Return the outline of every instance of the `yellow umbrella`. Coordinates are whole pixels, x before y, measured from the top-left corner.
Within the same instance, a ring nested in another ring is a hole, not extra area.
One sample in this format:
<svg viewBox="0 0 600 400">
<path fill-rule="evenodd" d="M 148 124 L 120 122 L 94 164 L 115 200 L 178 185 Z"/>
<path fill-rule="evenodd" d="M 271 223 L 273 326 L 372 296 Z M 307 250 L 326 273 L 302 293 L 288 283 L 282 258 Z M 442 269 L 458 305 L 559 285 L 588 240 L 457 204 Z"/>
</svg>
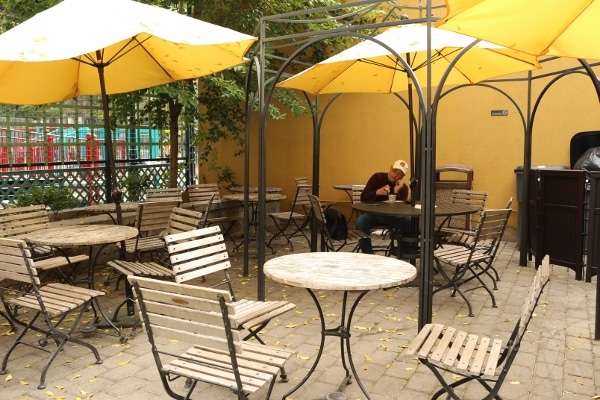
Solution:
<svg viewBox="0 0 600 400">
<path fill-rule="evenodd" d="M 341 93 L 393 93 L 408 90 L 410 79 L 400 61 L 386 48 L 373 41 L 366 40 L 278 84 L 277 87 L 297 89 L 314 94 Z M 486 42 L 480 42 L 464 54 L 449 73 L 444 85 L 468 84 L 511 73 L 524 71 L 541 67 L 534 56 Z M 411 24 L 391 28 L 374 38 L 388 46 L 407 60 L 421 86 L 427 81 L 427 26 L 423 24 Z M 432 81 L 437 86 L 450 64 L 463 48 L 468 46 L 477 39 L 460 34 L 431 27 L 431 71 Z"/>
<path fill-rule="evenodd" d="M 245 62 L 244 55 L 257 38 L 232 30 L 182 15 L 173 11 L 128 0 L 66 0 L 51 8 L 42 12 L 0 36 L 0 102 L 12 104 L 42 104 L 66 100 L 81 95 L 103 95 L 98 70 L 104 69 L 105 91 L 109 94 L 128 92 L 180 80 L 205 76 Z"/>
<path fill-rule="evenodd" d="M 546 0 L 542 1 L 522 0 L 446 0 L 448 14 L 435 24 L 439 27 L 472 36 L 535 55 L 547 55 L 594 59 L 600 59 L 600 53 L 598 23 L 600 19 L 600 1 L 590 0 Z"/>
<path fill-rule="evenodd" d="M 247 61 L 244 55 L 257 38 L 185 16 L 169 10 L 129 0 L 65 0 L 57 5 L 38 14 L 0 36 L 0 103 L 17 104 L 41 104 L 66 100 L 81 95 L 99 95 L 103 98 L 105 135 L 113 198 L 117 206 L 118 223 L 121 223 L 120 200 L 121 195 L 116 188 L 116 178 L 108 107 L 107 94 L 122 93 L 187 79 L 200 77 L 224 70 Z"/>
</svg>

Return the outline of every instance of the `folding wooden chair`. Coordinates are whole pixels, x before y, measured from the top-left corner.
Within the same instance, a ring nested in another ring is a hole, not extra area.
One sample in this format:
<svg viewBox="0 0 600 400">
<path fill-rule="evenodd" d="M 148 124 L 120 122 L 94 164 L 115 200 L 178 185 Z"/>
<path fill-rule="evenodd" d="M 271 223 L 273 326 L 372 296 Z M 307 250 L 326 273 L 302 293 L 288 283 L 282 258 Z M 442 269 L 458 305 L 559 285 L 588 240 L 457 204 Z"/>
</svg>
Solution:
<svg viewBox="0 0 600 400">
<path fill-rule="evenodd" d="M 531 284 L 528 294 L 523 304 L 520 317 L 507 341 L 503 343 L 499 337 L 486 337 L 462 331 L 455 327 L 436 324 L 428 324 L 423 327 L 418 334 L 409 344 L 406 350 L 402 353 L 403 357 L 416 357 L 420 363 L 428 367 L 442 386 L 431 398 L 436 399 L 444 395 L 448 398 L 461 399 L 454 389 L 472 381 L 477 381 L 488 393 L 483 400 L 500 399 L 499 392 L 516 357 L 530 321 L 541 296 L 542 292 L 550 277 L 549 257 L 546 255 Z M 445 376 L 453 378 L 450 382 L 446 381 Z"/>
<path fill-rule="evenodd" d="M 174 207 L 170 214 L 166 229 L 160 235 L 150 238 L 144 245 L 144 249 L 160 252 L 167 251 L 164 236 L 177 233 L 189 231 L 197 229 L 201 226 L 203 219 L 203 213 L 198 211 L 190 210 L 179 207 Z M 161 262 L 162 258 L 161 256 L 157 262 L 140 262 L 121 260 L 112 260 L 107 263 L 111 270 L 116 270 L 120 272 L 122 277 L 134 275 L 139 276 L 146 276 L 165 279 L 172 279 L 175 274 L 168 266 L 164 266 Z M 118 315 L 123 305 L 127 304 L 128 313 L 131 317 L 134 313 L 132 295 L 130 287 L 126 285 L 126 297 L 124 301 L 116 307 L 113 316 L 113 322 L 117 321 Z M 110 281 L 110 274 L 107 280 Z"/>
<path fill-rule="evenodd" d="M 164 249 L 164 243 L 161 238 L 168 225 L 171 214 L 174 208 L 180 206 L 180 201 L 159 201 L 155 202 L 144 202 L 139 204 L 136 215 L 135 226 L 138 230 L 138 237 L 125 241 L 126 252 L 134 260 L 141 260 L 144 253 L 151 254 Z M 120 250 L 121 244 L 119 241 L 116 245 Z"/>
<path fill-rule="evenodd" d="M 27 234 L 36 231 L 49 228 L 50 224 L 48 213 L 44 205 L 33 205 L 24 207 L 12 207 L 4 209 L 0 209 L 0 237 L 19 239 L 25 239 Z M 88 262 L 90 258 L 86 255 L 72 255 L 68 257 L 60 250 L 47 246 L 28 246 L 35 260 L 37 269 L 41 272 L 41 277 L 44 281 L 48 275 L 52 274 L 63 282 L 69 281 L 74 274 L 76 265 L 81 262 Z M 69 268 L 68 274 L 61 270 L 65 267 Z"/>
<path fill-rule="evenodd" d="M 447 282 L 434 289 L 434 293 L 451 287 L 453 296 L 457 293 L 466 301 L 469 311 L 469 316 L 473 316 L 472 307 L 469 301 L 463 292 L 473 290 L 478 287 L 484 288 L 490 296 L 494 307 L 496 307 L 495 297 L 492 292 L 482 279 L 483 275 L 488 276 L 492 281 L 495 289 L 497 289 L 496 280 L 489 271 L 494 271 L 492 265 L 501 242 L 511 210 L 512 209 L 489 209 L 482 212 L 481 217 L 473 237 L 473 241 L 470 247 L 459 245 L 447 245 L 434 251 L 434 258 L 438 270 Z M 475 287 L 470 287 L 463 291 L 460 287 L 475 279 L 480 284 Z M 453 267 L 453 271 L 450 275 L 442 268 L 443 264 Z"/>
<path fill-rule="evenodd" d="M 480 216 L 485 207 L 487 201 L 488 193 L 484 191 L 478 191 L 462 189 L 454 189 L 451 198 L 451 202 L 454 203 L 469 205 L 476 207 L 479 211 L 473 214 L 447 217 L 439 224 L 437 229 L 438 243 L 442 245 L 445 243 L 465 243 L 473 236 L 474 228 L 479 221 Z"/>
<path fill-rule="evenodd" d="M 146 193 L 146 197 L 147 201 L 153 201 L 151 202 L 162 201 L 176 201 L 180 203 L 182 202 L 182 189 L 177 187 L 178 188 L 165 188 L 151 189 L 147 189 Z"/>
<path fill-rule="evenodd" d="M 188 185 L 188 194 L 190 202 L 194 209 L 199 209 L 205 212 L 204 216 L 204 220 L 200 227 L 206 227 L 215 225 L 219 225 L 225 237 L 233 243 L 235 250 L 239 245 L 231 233 L 231 232 L 237 221 L 242 221 L 244 217 L 237 215 L 225 215 L 222 211 L 220 206 L 222 201 L 217 183 L 211 183 L 209 184 L 200 184 Z"/>
<path fill-rule="evenodd" d="M 0 286 L 0 297 L 10 318 L 15 322 L 25 328 L 17 337 L 3 357 L 0 374 L 6 374 L 9 357 L 18 345 L 22 344 L 51 353 L 49 358 L 42 370 L 38 389 L 44 389 L 47 372 L 52 363 L 61 352 L 67 341 L 72 342 L 88 348 L 95 355 L 97 365 L 103 363 L 96 348 L 74 335 L 75 330 L 80 324 L 85 312 L 95 298 L 104 294 L 104 292 L 58 283 L 48 283 L 42 287 L 39 272 L 31 251 L 23 240 L 0 238 L 0 279 L 10 279 L 24 284 L 28 287 L 24 292 L 14 288 L 8 290 Z M 41 336 L 38 340 L 39 346 L 35 346 L 22 338 L 30 331 L 35 331 Z M 56 349 L 52 352 L 44 348 L 48 343 L 48 339 L 53 339 L 56 344 Z M 28 311 L 19 318 L 13 311 L 17 308 L 22 308 Z M 35 323 L 39 318 L 46 327 L 40 327 Z M 73 322 L 68 329 L 61 324 L 64 322 Z"/>
<path fill-rule="evenodd" d="M 189 399 L 198 382 L 202 382 L 227 388 L 235 394 L 239 400 L 248 399 L 248 395 L 254 394 L 256 399 L 269 399 L 276 378 L 280 373 L 283 380 L 287 380 L 284 368 L 284 362 L 295 353 L 284 348 L 253 344 L 241 341 L 239 329 L 244 312 L 235 301 L 229 291 L 161 281 L 139 277 L 128 277 L 135 290 L 153 355 L 165 390 L 169 396 L 178 399 Z M 177 393 L 170 383 L 178 378 L 186 379 L 187 392 L 184 396 Z M 168 348 L 173 339 L 192 345 L 188 350 L 176 353 Z M 259 391 L 264 388 L 268 388 L 266 394 Z"/>
<path fill-rule="evenodd" d="M 305 238 L 310 246 L 310 240 L 304 231 L 310 220 L 310 211 L 311 207 L 308 195 L 312 193 L 312 187 L 307 183 L 297 183 L 297 187 L 293 202 L 290 211 L 273 212 L 268 214 L 275 226 L 275 231 L 267 244 L 269 248 L 273 249 L 272 244 L 273 240 L 281 236 L 285 238 L 287 244 L 288 242 L 293 252 L 293 246 L 291 238 L 297 236 L 301 236 Z"/>
<path fill-rule="evenodd" d="M 226 284 L 235 302 L 235 294 L 228 270 L 231 266 L 224 239 L 219 226 L 210 227 L 169 235 L 164 237 L 169 255 L 169 262 L 165 266 L 155 263 L 136 263 L 117 261 L 110 261 L 106 264 L 113 267 L 130 276 L 145 276 L 155 278 L 162 278 L 180 283 L 187 282 L 194 279 L 204 280 L 205 275 L 221 271 L 224 273 L 225 279 L 218 284 Z M 256 335 L 274 318 L 294 308 L 295 304 L 284 301 L 264 301 L 240 300 L 235 303 L 239 309 L 240 329 L 244 328 L 249 332 L 244 341 L 253 337 L 261 343 L 265 343 Z M 165 270 L 165 274 L 159 275 L 158 270 Z"/>
<path fill-rule="evenodd" d="M 321 204 L 317 196 L 310 194 L 308 196 L 312 206 L 312 210 L 314 214 L 320 234 L 321 240 L 321 251 L 334 251 L 336 252 L 341 250 L 347 246 L 352 246 L 352 251 L 355 252 L 359 250 L 358 243 L 358 239 L 369 237 L 361 231 L 359 231 L 352 229 L 348 229 L 348 234 L 346 238 L 342 240 L 336 240 L 332 238 L 327 228 L 325 213 Z"/>
</svg>

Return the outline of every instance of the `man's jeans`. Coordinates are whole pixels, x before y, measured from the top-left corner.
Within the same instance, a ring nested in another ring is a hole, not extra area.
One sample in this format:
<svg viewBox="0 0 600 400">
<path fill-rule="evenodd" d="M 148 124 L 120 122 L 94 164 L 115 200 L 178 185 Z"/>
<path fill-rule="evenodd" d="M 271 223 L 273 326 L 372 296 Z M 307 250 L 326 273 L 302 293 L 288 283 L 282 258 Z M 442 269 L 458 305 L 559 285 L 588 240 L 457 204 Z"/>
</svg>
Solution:
<svg viewBox="0 0 600 400">
<path fill-rule="evenodd" d="M 394 217 L 378 215 L 370 213 L 363 213 L 357 218 L 355 225 L 356 229 L 370 236 L 372 228 L 379 227 L 389 227 L 406 235 L 411 233 L 411 217 L 399 216 Z M 361 239 L 359 242 L 362 253 L 373 254 L 372 244 L 370 238 L 366 239 Z"/>
</svg>

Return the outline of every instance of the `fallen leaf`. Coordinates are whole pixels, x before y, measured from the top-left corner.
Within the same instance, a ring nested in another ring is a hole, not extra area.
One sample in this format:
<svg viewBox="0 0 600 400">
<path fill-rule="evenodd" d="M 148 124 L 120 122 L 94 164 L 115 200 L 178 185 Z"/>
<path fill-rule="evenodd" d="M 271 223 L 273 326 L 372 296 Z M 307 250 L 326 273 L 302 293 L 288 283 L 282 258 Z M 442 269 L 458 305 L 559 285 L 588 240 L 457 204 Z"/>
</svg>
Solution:
<svg viewBox="0 0 600 400">
<path fill-rule="evenodd" d="M 304 360 L 308 360 L 309 358 L 310 357 L 306 356 L 297 355 L 297 358 L 300 359 Z"/>
<path fill-rule="evenodd" d="M 364 359 L 365 357 L 365 361 L 368 361 L 366 362 L 372 361 L 371 355 L 370 357 L 368 354 L 365 354 Z"/>
<path fill-rule="evenodd" d="M 12 374 L 8 374 L 6 378 L 5 377 L 5 381 L 11 381 L 12 379 Z"/>
</svg>

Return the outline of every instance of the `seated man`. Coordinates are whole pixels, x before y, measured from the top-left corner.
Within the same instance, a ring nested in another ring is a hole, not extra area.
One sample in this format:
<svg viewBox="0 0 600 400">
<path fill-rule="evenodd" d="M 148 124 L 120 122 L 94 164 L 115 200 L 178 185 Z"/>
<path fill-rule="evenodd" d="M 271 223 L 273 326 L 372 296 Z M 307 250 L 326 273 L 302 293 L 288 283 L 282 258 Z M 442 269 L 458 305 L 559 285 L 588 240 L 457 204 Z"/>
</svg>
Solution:
<svg viewBox="0 0 600 400">
<path fill-rule="evenodd" d="M 398 200 L 404 201 L 408 200 L 409 194 L 409 188 L 407 184 L 402 181 L 409 168 L 407 163 L 403 160 L 397 160 L 391 166 L 389 172 L 378 172 L 372 175 L 368 181 L 361 195 L 361 201 L 365 202 L 382 201 L 388 200 L 388 194 L 396 194 Z M 400 232 L 408 233 L 411 229 L 411 222 L 409 217 L 402 216 L 392 217 L 373 214 L 374 213 L 365 212 L 360 215 L 356 221 L 355 228 L 370 236 L 372 228 L 379 226 L 388 226 Z M 360 250 L 364 253 L 373 254 L 372 244 L 370 238 L 364 238 L 359 241 Z"/>
</svg>

